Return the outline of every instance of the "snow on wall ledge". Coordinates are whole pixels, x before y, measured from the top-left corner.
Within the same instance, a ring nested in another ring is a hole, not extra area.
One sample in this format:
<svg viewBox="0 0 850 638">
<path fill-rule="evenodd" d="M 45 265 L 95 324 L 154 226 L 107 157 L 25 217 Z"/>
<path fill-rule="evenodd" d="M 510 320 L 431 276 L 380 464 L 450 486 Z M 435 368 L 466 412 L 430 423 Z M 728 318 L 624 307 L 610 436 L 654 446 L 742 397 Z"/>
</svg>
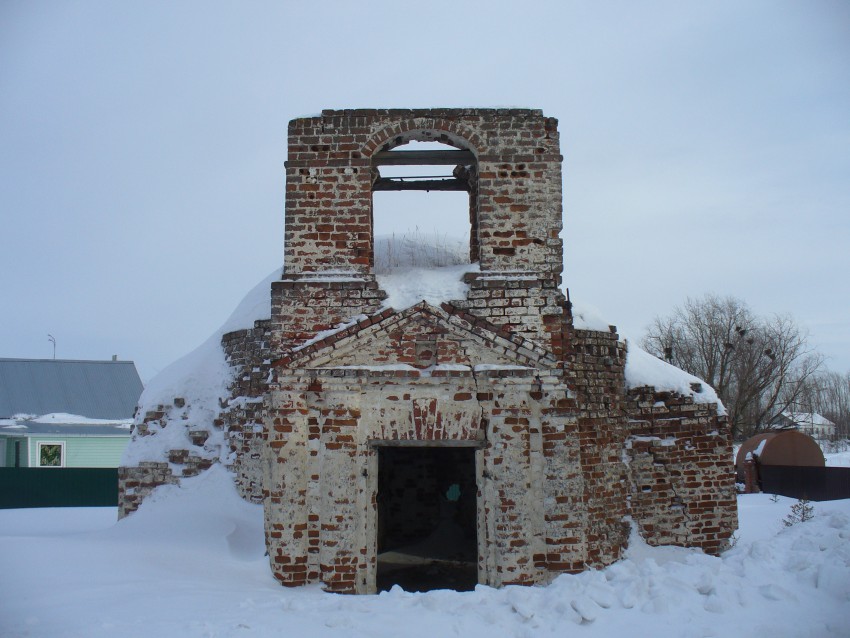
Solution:
<svg viewBox="0 0 850 638">
<path fill-rule="evenodd" d="M 627 341 L 627 358 L 625 370 L 626 384 L 627 389 L 648 386 L 652 386 L 661 391 L 671 391 L 686 396 L 691 396 L 696 403 L 716 403 L 718 407 L 718 415 L 722 416 L 726 415 L 725 408 L 713 388 L 699 378 L 665 362 Z"/>
<path fill-rule="evenodd" d="M 718 407 L 718 415 L 726 415 L 726 411 L 715 390 L 704 381 L 658 358 L 639 347 L 632 341 L 627 339 L 627 356 L 625 370 L 626 389 L 630 389 L 652 385 L 657 391 L 668 391 L 692 397 L 695 403 L 716 403 Z M 605 321 L 595 307 L 584 303 L 573 303 L 572 311 L 574 327 L 578 329 L 607 332 L 611 329 L 609 322 Z"/>
</svg>

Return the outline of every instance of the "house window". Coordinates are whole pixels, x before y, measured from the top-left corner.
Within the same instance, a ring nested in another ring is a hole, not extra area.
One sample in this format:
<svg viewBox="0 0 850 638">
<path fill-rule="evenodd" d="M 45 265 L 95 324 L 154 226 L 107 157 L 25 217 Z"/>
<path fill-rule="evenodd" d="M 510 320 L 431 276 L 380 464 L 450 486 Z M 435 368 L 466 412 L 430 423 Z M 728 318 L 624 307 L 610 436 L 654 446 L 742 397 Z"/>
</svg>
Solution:
<svg viewBox="0 0 850 638">
<path fill-rule="evenodd" d="M 38 467 L 64 467 L 65 463 L 64 442 L 45 441 L 37 443 L 37 463 Z"/>
</svg>

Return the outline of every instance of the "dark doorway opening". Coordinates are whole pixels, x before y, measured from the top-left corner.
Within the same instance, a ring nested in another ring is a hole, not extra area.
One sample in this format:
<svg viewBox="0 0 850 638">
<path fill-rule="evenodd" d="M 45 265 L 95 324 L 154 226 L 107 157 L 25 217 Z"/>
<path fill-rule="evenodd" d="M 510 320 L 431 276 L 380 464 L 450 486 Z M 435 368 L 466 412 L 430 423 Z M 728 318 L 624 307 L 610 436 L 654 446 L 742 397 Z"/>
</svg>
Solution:
<svg viewBox="0 0 850 638">
<path fill-rule="evenodd" d="M 427 591 L 436 589 L 473 590 L 477 582 L 477 489 L 475 477 L 475 449 L 467 447 L 379 447 L 379 458 L 377 587 L 380 592 L 399 584 L 405 591 Z"/>
</svg>

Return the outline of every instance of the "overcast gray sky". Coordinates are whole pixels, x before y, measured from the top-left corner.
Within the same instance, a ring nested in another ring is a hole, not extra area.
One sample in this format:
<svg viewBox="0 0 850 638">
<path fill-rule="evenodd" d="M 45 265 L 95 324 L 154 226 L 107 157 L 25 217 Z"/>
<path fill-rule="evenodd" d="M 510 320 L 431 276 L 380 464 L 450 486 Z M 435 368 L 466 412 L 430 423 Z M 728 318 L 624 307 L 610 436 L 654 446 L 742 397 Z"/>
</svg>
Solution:
<svg viewBox="0 0 850 638">
<path fill-rule="evenodd" d="M 565 281 L 574 299 L 590 303 L 628 335 L 638 339 L 653 316 L 707 292 L 741 297 L 759 314 L 792 313 L 835 371 L 850 371 L 850 3 L 841 0 L 717 2 L 330 2 L 48 2 L 4 0 L 0 5 L 0 357 L 50 358 L 49 332 L 57 339 L 57 358 L 133 358 L 144 381 L 198 344 L 222 323 L 245 293 L 283 261 L 285 130 L 290 119 L 331 107 L 528 106 L 559 119 L 564 157 Z"/>
</svg>

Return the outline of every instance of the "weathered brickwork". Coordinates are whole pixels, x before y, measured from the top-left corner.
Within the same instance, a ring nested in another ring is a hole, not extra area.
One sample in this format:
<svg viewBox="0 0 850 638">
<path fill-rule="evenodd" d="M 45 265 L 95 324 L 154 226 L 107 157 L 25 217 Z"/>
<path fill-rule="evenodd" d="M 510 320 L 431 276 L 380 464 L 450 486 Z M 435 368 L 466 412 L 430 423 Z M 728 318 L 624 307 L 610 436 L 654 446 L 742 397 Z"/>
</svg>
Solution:
<svg viewBox="0 0 850 638">
<path fill-rule="evenodd" d="M 179 483 L 179 479 L 171 470 L 167 462 L 141 462 L 138 466 L 120 467 L 118 473 L 119 492 L 118 497 L 118 517 L 122 518 L 135 511 L 140 506 L 144 499 L 152 493 L 154 489 L 163 485 Z"/>
<path fill-rule="evenodd" d="M 254 328 L 228 333 L 222 338 L 222 349 L 232 372 L 228 399 L 221 403 L 217 415 L 203 414 L 202 420 L 193 422 L 190 407 L 183 398 L 176 398 L 167 406 L 160 405 L 144 414 L 135 427 L 134 437 L 138 439 L 156 435 L 167 428 L 182 430 L 185 434 L 185 446 L 168 449 L 166 459 L 142 462 L 137 465 L 119 468 L 119 518 L 136 510 L 146 496 L 159 486 L 178 483 L 181 478 L 194 476 L 207 469 L 214 463 L 223 462 L 234 472 L 238 491 L 247 501 L 258 502 L 262 500 L 260 457 L 264 436 L 264 399 L 267 392 L 270 361 L 267 341 L 268 321 L 257 321 Z"/>
<path fill-rule="evenodd" d="M 605 565 L 617 559 L 625 546 L 628 534 L 624 518 L 627 513 L 627 497 L 622 452 L 625 434 L 625 419 L 623 413 L 625 350 L 616 333 L 612 331 L 607 333 L 587 330 L 573 330 L 565 366 L 570 385 L 578 398 L 578 421 L 577 434 L 581 463 L 581 469 L 586 484 L 583 503 L 586 519 L 584 530 L 585 555 L 582 559 L 589 565 Z"/>
<path fill-rule="evenodd" d="M 718 416 L 716 404 L 696 404 L 692 398 L 644 387 L 631 390 L 627 396 L 628 434 L 626 444 L 631 492 L 631 512 L 644 538 L 652 545 L 669 544 L 700 548 L 714 555 L 727 547 L 731 535 L 737 528 L 736 492 L 734 471 L 728 461 L 732 454 L 731 433 L 724 416 Z"/>
<path fill-rule="evenodd" d="M 229 388 L 230 397 L 222 409 L 220 420 L 226 434 L 230 455 L 228 460 L 236 477 L 236 484 L 241 496 L 247 500 L 258 503 L 262 500 L 261 469 L 260 463 L 262 447 L 264 443 L 264 404 L 270 371 L 271 355 L 268 343 L 269 321 L 256 321 L 254 329 L 247 329 L 225 334 L 221 342 L 228 362 L 234 372 L 233 380 Z"/>
<path fill-rule="evenodd" d="M 227 450 L 219 459 L 231 467 L 243 498 L 263 502 L 270 563 L 275 577 L 286 586 L 320 582 L 329 591 L 356 593 L 376 592 L 379 545 L 387 530 L 380 528 L 380 458 L 413 458 L 401 449 L 451 448 L 446 458 L 469 460 L 470 474 L 461 480 L 465 512 L 474 514 L 478 582 L 492 585 L 546 583 L 560 573 L 607 565 L 619 558 L 628 542 L 630 517 L 647 542 L 697 546 L 715 554 L 724 548 L 737 522 L 728 424 L 715 407 L 651 388 L 625 389 L 626 348 L 613 327 L 607 332 L 576 329 L 561 284 L 561 160 L 556 120 L 527 109 L 366 109 L 323 112 L 321 116 L 294 120 L 289 126 L 284 274 L 271 287 L 271 317 L 252 328 L 225 335 L 221 345 L 234 374 L 229 394 L 209 431 L 192 429 L 191 444 L 170 452 L 168 461 L 121 469 L 122 513 L 131 512 L 156 485 L 176 482 L 212 461 L 211 450 L 219 432 Z M 466 152 L 470 164 L 455 170 L 470 178 L 470 260 L 478 263 L 478 272 L 467 273 L 468 295 L 437 307 L 423 302 L 408 308 L 388 308 L 373 271 L 372 188 L 378 176 L 376 156 L 411 141 L 439 141 Z M 416 518 L 434 504 L 421 494 L 436 488 L 435 469 L 424 461 L 392 470 L 407 483 L 390 489 L 418 500 L 392 508 Z M 153 428 L 180 426 L 179 408 L 149 415 Z M 418 529 L 412 524 L 392 532 L 402 539 Z M 137 428 L 144 437 L 148 419 Z"/>
<path fill-rule="evenodd" d="M 423 303 L 399 313 L 388 311 L 346 329 L 280 360 L 271 402 L 276 408 L 269 416 L 267 484 L 278 488 L 268 492 L 266 512 L 271 556 L 279 578 L 289 585 L 320 580 L 333 591 L 373 591 L 376 557 L 375 527 L 376 465 L 377 447 L 407 442 L 475 447 L 478 479 L 479 580 L 496 585 L 540 582 L 548 579 L 543 485 L 554 500 L 581 494 L 581 475 L 576 458 L 554 459 L 562 469 L 557 481 L 546 484 L 543 427 L 563 433 L 572 425 L 563 411 L 564 386 L 558 361 L 532 342 L 445 305 L 441 310 Z M 293 545 L 307 552 L 306 561 L 293 562 Z M 365 546 L 351 545 L 356 538 L 367 541 Z M 574 511 L 565 513 L 578 526 Z"/>
<path fill-rule="evenodd" d="M 544 117 L 539 110 L 515 109 L 361 109 L 336 111 L 326 110 L 319 117 L 295 119 L 290 123 L 286 206 L 287 226 L 285 236 L 287 272 L 337 271 L 369 273 L 373 260 L 371 227 L 372 157 L 377 151 L 386 151 L 412 141 L 437 141 L 475 153 L 477 174 L 474 203 L 477 207 L 477 236 L 472 241 L 482 271 L 522 269 L 532 273 L 556 276 L 562 271 L 561 157 L 556 119 Z"/>
<path fill-rule="evenodd" d="M 568 319 L 565 296 L 559 288 L 560 276 L 542 277 L 527 273 L 471 273 L 464 278 L 471 286 L 466 300 L 460 300 L 454 304 L 473 316 L 480 317 L 510 332 L 536 341 L 557 357 L 563 357 L 566 342 L 564 332 Z"/>
<path fill-rule="evenodd" d="M 374 275 L 340 275 L 336 273 L 317 274 L 301 273 L 287 274 L 281 280 L 272 284 L 272 313 L 269 338 L 272 352 L 283 353 L 310 340 L 319 332 L 331 329 L 361 315 L 371 315 L 378 311 L 386 294 L 378 288 Z"/>
<path fill-rule="evenodd" d="M 122 518 L 137 509 L 144 499 L 159 486 L 179 483 L 180 479 L 197 475 L 210 467 L 214 461 L 210 455 L 217 455 L 219 450 L 208 446 L 209 430 L 191 421 L 185 401 L 181 398 L 175 398 L 172 404 L 167 406 L 161 405 L 145 414 L 135 428 L 134 437 L 149 437 L 166 428 L 177 429 L 184 435 L 185 446 L 168 450 L 167 459 L 155 461 L 142 461 L 137 465 L 118 468 L 118 517 Z"/>
</svg>

